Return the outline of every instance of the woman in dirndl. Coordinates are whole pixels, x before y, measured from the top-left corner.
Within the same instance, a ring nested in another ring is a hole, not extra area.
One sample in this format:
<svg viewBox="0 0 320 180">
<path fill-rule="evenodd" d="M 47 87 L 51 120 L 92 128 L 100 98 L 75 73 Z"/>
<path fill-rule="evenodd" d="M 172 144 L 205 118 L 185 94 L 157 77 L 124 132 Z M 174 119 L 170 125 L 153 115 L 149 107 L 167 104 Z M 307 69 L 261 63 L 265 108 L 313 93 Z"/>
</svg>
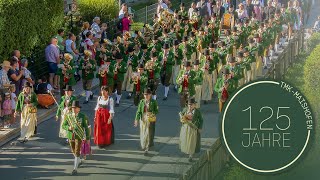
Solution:
<svg viewBox="0 0 320 180">
<path fill-rule="evenodd" d="M 156 121 L 156 115 L 158 112 L 158 108 L 157 101 L 151 98 L 152 93 L 151 89 L 147 88 L 144 91 L 144 99 L 141 100 L 138 106 L 135 119 L 134 126 L 137 127 L 139 122 L 140 122 L 140 142 L 142 150 L 144 150 L 144 155 L 147 155 L 150 147 L 154 146 L 155 125 Z"/>
<path fill-rule="evenodd" d="M 36 94 L 32 91 L 32 85 L 28 82 L 26 82 L 23 87 L 23 91 L 19 94 L 15 112 L 15 117 L 20 111 L 21 113 L 21 138 L 23 138 L 24 139 L 20 142 L 22 143 L 26 143 L 29 138 L 35 134 L 36 134 L 37 118 L 37 105 L 38 103 Z"/>
<path fill-rule="evenodd" d="M 196 153 L 200 152 L 201 140 L 200 132 L 201 132 L 202 127 L 203 123 L 203 119 L 200 110 L 196 108 L 196 102 L 194 98 L 192 98 L 188 100 L 188 107 L 184 108 L 182 112 L 179 113 L 182 125 L 180 133 L 180 141 L 179 145 L 181 150 L 181 152 L 185 153 L 189 155 L 189 162 L 193 161 L 192 160 L 193 154 Z"/>
<path fill-rule="evenodd" d="M 112 118 L 113 120 L 114 114 L 114 103 L 113 99 L 109 94 L 109 88 L 106 86 L 102 86 L 101 89 L 101 96 L 99 96 L 95 110 L 94 129 L 94 143 L 100 147 L 101 148 L 102 148 L 109 145 L 114 143 L 114 128 Z"/>
</svg>

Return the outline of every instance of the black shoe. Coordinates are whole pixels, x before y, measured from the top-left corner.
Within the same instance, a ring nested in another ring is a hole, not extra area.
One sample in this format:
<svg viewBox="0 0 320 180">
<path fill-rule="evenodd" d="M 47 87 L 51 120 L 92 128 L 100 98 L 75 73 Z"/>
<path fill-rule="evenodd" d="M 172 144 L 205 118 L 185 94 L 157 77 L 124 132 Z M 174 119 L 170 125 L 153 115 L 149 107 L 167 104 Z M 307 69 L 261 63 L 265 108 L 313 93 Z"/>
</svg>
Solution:
<svg viewBox="0 0 320 180">
<path fill-rule="evenodd" d="M 86 101 L 82 104 L 88 104 L 89 102 L 90 101 Z"/>
<path fill-rule="evenodd" d="M 131 99 L 132 96 L 129 95 L 125 98 L 127 99 Z"/>
<path fill-rule="evenodd" d="M 90 96 L 90 100 L 94 99 L 93 98 L 93 94 L 94 96 L 93 92 Z"/>
<path fill-rule="evenodd" d="M 163 101 L 166 101 L 167 99 L 167 97 L 165 97 L 164 96 Z"/>
<path fill-rule="evenodd" d="M 193 161 L 191 156 L 190 158 L 189 156 L 188 161 L 188 162 L 192 162 Z"/>
<path fill-rule="evenodd" d="M 116 102 L 115 107 L 119 107 L 119 103 L 117 103 Z"/>
<path fill-rule="evenodd" d="M 204 104 L 207 104 L 209 102 L 205 101 L 204 100 Z"/>
<path fill-rule="evenodd" d="M 72 175 L 77 175 L 77 170 L 74 169 L 71 174 Z"/>
</svg>

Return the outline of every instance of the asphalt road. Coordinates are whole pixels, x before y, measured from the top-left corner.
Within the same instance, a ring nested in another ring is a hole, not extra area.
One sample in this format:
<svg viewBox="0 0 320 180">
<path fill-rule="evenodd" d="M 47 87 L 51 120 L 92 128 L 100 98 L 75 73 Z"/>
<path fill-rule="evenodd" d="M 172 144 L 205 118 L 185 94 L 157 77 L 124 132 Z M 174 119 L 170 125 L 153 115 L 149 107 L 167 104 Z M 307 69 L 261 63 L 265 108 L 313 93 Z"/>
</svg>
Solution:
<svg viewBox="0 0 320 180">
<path fill-rule="evenodd" d="M 133 127 L 136 108 L 133 104 L 132 100 L 126 100 L 124 95 L 119 107 L 116 108 L 116 114 L 114 119 L 115 133 L 115 144 L 110 146 L 105 149 L 99 149 L 92 143 L 93 153 L 78 170 L 78 175 L 75 177 L 70 176 L 73 166 L 73 156 L 69 149 L 69 145 L 64 144 L 63 140 L 58 137 L 59 123 L 54 120 L 54 113 L 46 121 L 39 125 L 38 129 L 39 133 L 36 137 L 31 138 L 26 144 L 22 144 L 15 140 L 2 147 L 0 151 L 0 175 L 2 180 L 39 179 L 109 179 L 176 179 L 192 164 L 187 161 L 187 156 L 180 152 L 178 143 L 179 141 L 180 125 L 178 114 L 180 109 L 179 104 L 178 94 L 171 89 L 169 93 L 168 101 L 162 101 L 164 87 L 160 87 L 158 92 L 159 114 L 157 118 L 155 143 L 155 147 L 150 152 L 150 156 L 144 156 L 140 149 L 139 136 L 139 129 Z M 218 129 L 218 115 L 217 100 L 214 100 L 206 105 L 202 105 L 201 109 L 204 117 L 204 126 L 202 134 L 202 151 L 207 149 L 212 145 L 219 134 Z M 82 112 L 88 115 L 93 126 L 94 109 L 98 92 L 96 90 L 94 100 L 86 105 L 82 105 Z M 84 98 L 79 99 L 82 102 Z"/>
</svg>

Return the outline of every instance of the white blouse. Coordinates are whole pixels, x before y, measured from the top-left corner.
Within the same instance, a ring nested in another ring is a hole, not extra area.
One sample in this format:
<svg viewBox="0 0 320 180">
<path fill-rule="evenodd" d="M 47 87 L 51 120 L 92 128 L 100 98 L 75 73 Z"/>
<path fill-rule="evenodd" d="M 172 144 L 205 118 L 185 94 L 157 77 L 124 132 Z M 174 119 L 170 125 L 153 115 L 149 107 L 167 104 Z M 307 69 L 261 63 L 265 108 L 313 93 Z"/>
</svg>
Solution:
<svg viewBox="0 0 320 180">
<path fill-rule="evenodd" d="M 113 98 L 109 96 L 107 100 L 104 100 L 102 96 L 99 96 L 98 99 L 97 104 L 95 110 L 98 110 L 100 104 L 101 105 L 105 105 L 103 106 L 107 105 L 108 106 L 109 104 L 109 113 L 113 114 L 115 113 L 114 110 L 114 102 Z"/>
</svg>

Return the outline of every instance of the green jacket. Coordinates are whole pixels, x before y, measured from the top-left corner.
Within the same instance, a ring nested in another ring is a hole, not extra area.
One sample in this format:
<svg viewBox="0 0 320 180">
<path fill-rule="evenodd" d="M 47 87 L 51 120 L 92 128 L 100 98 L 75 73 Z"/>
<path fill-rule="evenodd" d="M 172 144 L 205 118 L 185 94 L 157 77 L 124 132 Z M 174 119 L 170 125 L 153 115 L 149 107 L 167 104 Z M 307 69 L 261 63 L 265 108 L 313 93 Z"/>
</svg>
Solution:
<svg viewBox="0 0 320 180">
<path fill-rule="evenodd" d="M 145 103 L 145 99 L 142 99 L 139 104 L 138 107 L 135 118 L 135 120 L 142 120 L 142 118 L 144 114 Z M 147 112 L 151 112 L 156 115 L 157 113 L 158 115 L 158 105 L 156 100 L 150 99 L 149 110 L 148 108 Z"/>
<path fill-rule="evenodd" d="M 59 106 L 57 111 L 56 116 L 60 116 L 61 114 L 61 113 L 65 107 L 66 99 L 66 95 L 62 96 L 59 102 Z M 77 100 L 76 96 L 73 96 L 73 94 L 70 98 L 70 100 L 67 106 L 70 107 L 72 106 L 73 101 Z"/>
<path fill-rule="evenodd" d="M 72 61 L 68 64 L 72 67 L 68 70 L 67 69 L 67 73 L 69 77 L 68 80 L 69 78 L 67 85 L 73 86 L 76 85 L 76 81 L 74 77 L 74 75 L 76 71 L 74 67 L 74 65 Z M 62 69 L 60 68 L 59 67 L 56 74 L 59 76 L 60 76 L 60 85 L 62 85 L 66 82 L 64 82 L 65 75 L 62 73 Z M 62 60 L 60 64 L 64 64 L 64 60 L 63 62 Z"/>
<path fill-rule="evenodd" d="M 184 52 L 186 52 L 185 55 L 189 61 L 191 58 L 191 56 L 193 52 L 192 48 L 188 42 L 186 45 L 183 43 L 181 43 L 179 47 L 182 51 L 184 55 Z"/>
<path fill-rule="evenodd" d="M 225 68 L 230 70 L 231 73 L 233 73 L 233 75 L 232 79 L 234 79 L 236 87 L 236 88 L 238 87 L 238 83 L 240 79 L 244 77 L 243 70 L 240 66 L 241 65 L 236 64 L 238 65 L 236 65 L 233 67 L 229 66 L 231 65 L 226 65 Z"/>
<path fill-rule="evenodd" d="M 154 67 L 153 71 L 154 75 L 154 79 L 159 79 L 160 78 L 161 66 L 159 61 L 155 61 L 154 63 Z M 147 70 L 146 69 L 148 78 L 150 78 L 151 73 L 149 72 L 151 71 Z M 150 59 L 149 61 L 151 61 Z"/>
<path fill-rule="evenodd" d="M 195 108 L 197 109 L 194 109 L 193 117 L 192 118 L 192 122 L 198 129 L 202 129 L 203 123 L 203 118 L 201 113 L 199 109 Z M 188 112 L 188 107 L 186 107 L 182 110 L 181 114 L 182 112 L 182 115 L 186 115 Z"/>
<path fill-rule="evenodd" d="M 17 100 L 16 108 L 15 110 L 19 112 L 22 112 L 24 105 L 25 95 L 24 97 L 24 92 L 21 92 L 18 97 L 18 102 Z M 32 106 L 36 107 L 38 105 L 38 101 L 37 96 L 35 93 L 31 93 L 30 104 L 31 102 Z"/>
<path fill-rule="evenodd" d="M 144 73 L 140 75 L 140 81 L 139 79 L 140 83 L 140 92 L 143 93 L 145 88 L 147 87 L 148 79 L 147 73 L 145 71 Z M 134 84 L 134 86 L 133 90 L 134 94 L 136 94 L 137 88 L 137 84 Z M 134 83 L 132 79 L 130 79 L 130 83 Z"/>
<path fill-rule="evenodd" d="M 96 62 L 94 60 L 90 59 L 88 60 L 90 61 L 86 61 L 82 58 L 80 61 L 80 62 L 79 66 L 82 71 L 82 79 L 86 80 L 90 80 L 94 78 L 94 72 L 96 69 Z M 87 64 L 90 63 L 92 65 L 91 68 L 86 69 L 86 64 Z"/>
<path fill-rule="evenodd" d="M 107 80 L 107 84 L 109 87 L 113 87 L 114 83 L 114 68 L 111 64 L 110 62 L 109 69 L 109 70 L 107 74 L 106 73 Z M 102 76 L 98 73 L 100 72 L 97 72 L 96 77 L 97 78 L 99 78 L 99 86 L 101 87 L 102 85 L 103 77 L 100 77 Z"/>
<path fill-rule="evenodd" d="M 190 70 L 189 74 L 188 77 L 189 75 L 188 82 L 188 88 L 189 94 L 190 96 L 194 96 L 195 94 L 195 87 L 196 83 L 198 83 L 196 78 L 197 74 L 196 75 L 195 71 Z M 186 74 L 186 70 L 184 68 L 182 71 L 181 69 L 177 77 L 176 82 L 178 85 L 179 83 L 179 91 L 177 92 L 182 93 L 183 91 L 183 84 L 184 80 L 183 76 Z M 182 81 L 180 80 L 181 78 L 182 80 Z"/>
<path fill-rule="evenodd" d="M 203 81 L 203 76 L 204 72 L 203 71 L 199 69 L 200 70 L 195 71 L 197 70 L 192 70 L 194 71 L 196 75 L 195 80 L 195 84 L 198 85 L 202 85 Z"/>
<path fill-rule="evenodd" d="M 75 117 L 74 117 L 73 113 L 68 113 L 62 124 L 62 128 L 67 131 L 67 138 L 71 140 L 74 138 L 75 139 L 81 140 L 85 138 L 86 140 L 90 140 L 90 137 L 88 125 L 88 118 L 85 114 L 81 113 L 77 113 L 79 114 Z M 74 128 L 73 130 L 69 130 L 70 125 L 73 129 Z M 78 135 L 82 135 L 86 137 L 81 137 Z"/>
<path fill-rule="evenodd" d="M 125 56 L 123 60 L 123 62 L 124 60 L 127 64 L 130 58 L 131 62 L 132 69 L 135 73 L 136 72 L 138 65 L 138 56 L 137 56 L 134 54 L 131 55 L 129 54 Z"/>
<path fill-rule="evenodd" d="M 122 60 L 120 64 L 118 69 L 116 70 L 117 72 L 117 80 L 122 82 L 123 80 L 124 82 L 124 76 L 127 71 L 127 66 L 126 62 Z M 113 66 L 112 68 L 115 72 L 116 64 L 117 66 L 117 61 L 111 61 L 113 62 L 109 65 Z M 116 75 L 115 73 L 114 75 Z"/>
<path fill-rule="evenodd" d="M 200 61 L 200 65 L 201 63 L 200 67 L 204 67 L 206 64 L 207 62 L 209 66 L 208 69 L 207 68 L 209 74 L 213 74 L 211 73 L 216 69 L 214 60 L 213 59 L 207 60 L 205 56 L 202 56 L 201 60 Z"/>
<path fill-rule="evenodd" d="M 181 65 L 182 63 L 183 57 L 183 53 L 181 49 L 179 48 L 175 49 L 173 49 L 172 52 L 174 53 L 174 57 L 175 65 Z"/>
<path fill-rule="evenodd" d="M 165 68 L 164 69 L 164 65 L 162 63 L 164 62 L 162 62 L 164 58 L 164 53 L 162 52 L 161 51 L 158 57 L 159 63 L 162 64 L 161 71 L 165 71 L 167 73 L 172 73 L 173 66 L 175 62 L 174 61 L 174 55 L 172 51 L 170 50 L 168 53 L 168 55 Z"/>
<path fill-rule="evenodd" d="M 219 77 L 217 80 L 216 84 L 215 85 L 214 90 L 218 93 L 218 97 L 220 100 L 221 96 L 221 92 L 222 94 L 221 88 L 222 88 L 224 84 L 224 80 L 225 81 L 223 77 Z M 237 87 L 236 88 L 236 83 L 234 79 L 229 79 L 228 81 L 229 85 L 227 89 L 227 90 L 230 96 L 234 91 L 235 91 Z"/>
</svg>

